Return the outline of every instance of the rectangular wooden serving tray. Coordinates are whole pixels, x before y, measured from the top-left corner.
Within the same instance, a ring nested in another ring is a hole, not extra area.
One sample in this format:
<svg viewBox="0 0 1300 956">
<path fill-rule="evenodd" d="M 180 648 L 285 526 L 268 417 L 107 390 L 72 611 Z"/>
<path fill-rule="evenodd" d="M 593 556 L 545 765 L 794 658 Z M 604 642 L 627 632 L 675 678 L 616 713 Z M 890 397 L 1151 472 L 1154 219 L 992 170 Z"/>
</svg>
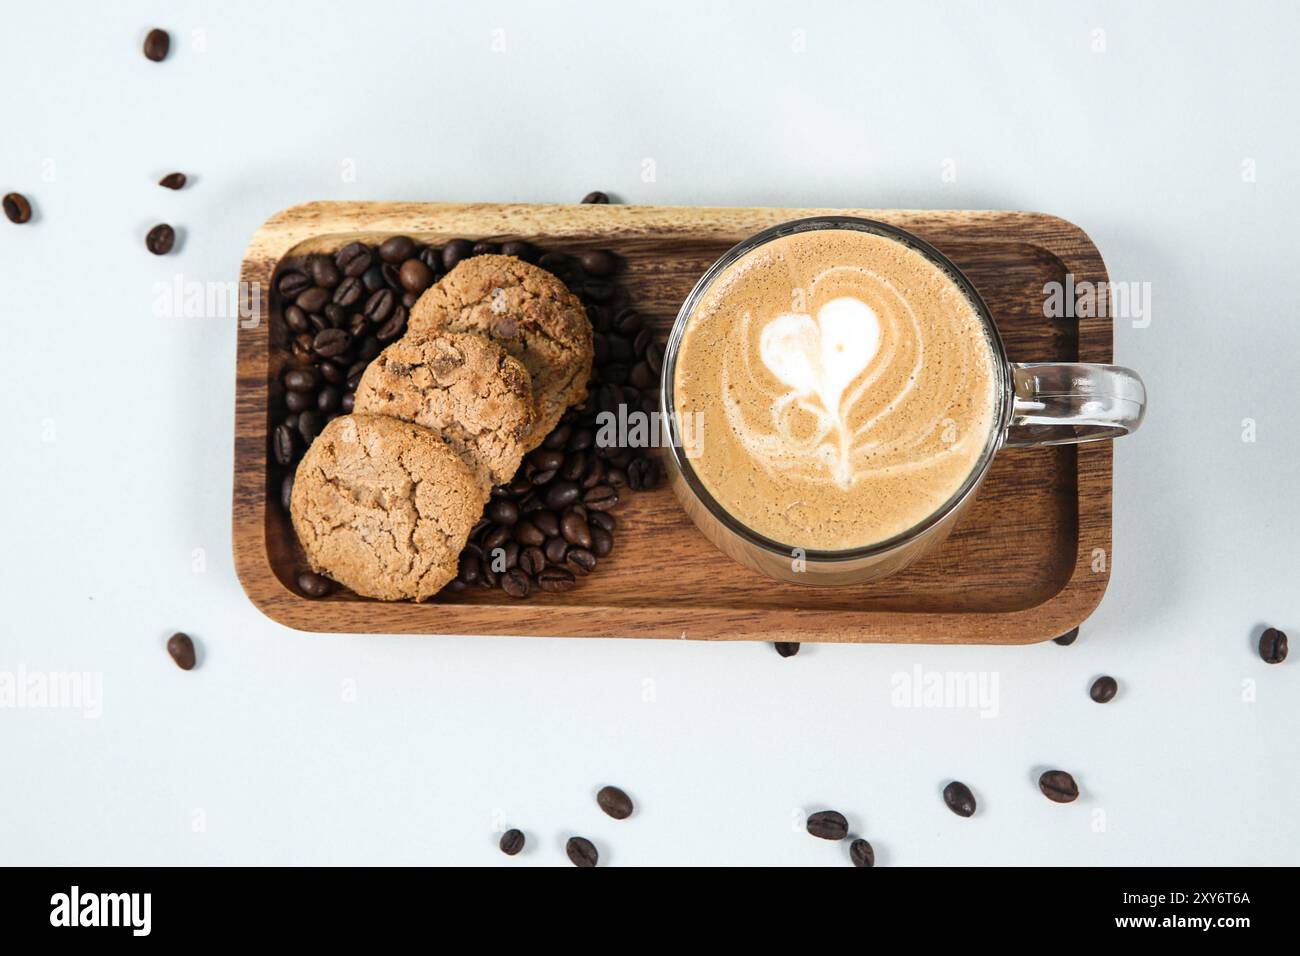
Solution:
<svg viewBox="0 0 1300 956">
<path fill-rule="evenodd" d="M 823 590 L 773 582 L 721 556 L 689 522 L 669 488 L 632 494 L 619 507 L 615 551 L 570 593 L 541 593 L 517 602 L 498 590 L 447 594 L 425 604 L 376 602 L 344 592 L 314 602 L 292 589 L 303 558 L 268 476 L 269 396 L 284 361 L 264 294 L 257 323 L 243 322 L 238 333 L 232 546 L 238 575 L 252 602 L 273 620 L 306 631 L 492 635 L 611 636 L 700 639 L 1018 644 L 1048 640 L 1079 624 L 1099 605 L 1111 567 L 1111 443 L 1000 451 L 974 505 L 940 551 L 900 574 L 870 585 Z M 1024 212 L 827 209 L 319 202 L 293 207 L 271 217 L 254 235 L 241 266 L 241 280 L 269 291 L 276 266 L 285 255 L 336 249 L 355 239 L 376 241 L 398 233 L 435 243 L 458 237 L 498 240 L 523 238 L 549 250 L 611 249 L 627 263 L 623 278 L 635 306 L 666 336 L 683 299 L 709 265 L 733 244 L 775 223 L 829 213 L 868 217 L 907 229 L 937 246 L 970 277 L 995 315 L 1011 361 L 1111 361 L 1112 329 L 1109 318 L 1044 318 L 1045 284 L 1108 279 L 1100 254 L 1081 228 L 1055 217 Z"/>
</svg>

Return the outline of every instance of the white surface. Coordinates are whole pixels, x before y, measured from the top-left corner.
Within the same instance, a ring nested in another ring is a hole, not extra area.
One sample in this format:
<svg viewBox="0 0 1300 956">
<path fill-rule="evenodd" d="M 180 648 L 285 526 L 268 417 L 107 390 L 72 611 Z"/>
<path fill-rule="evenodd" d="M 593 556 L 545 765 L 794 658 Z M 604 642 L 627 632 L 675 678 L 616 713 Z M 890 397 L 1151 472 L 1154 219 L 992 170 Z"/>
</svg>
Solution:
<svg viewBox="0 0 1300 956">
<path fill-rule="evenodd" d="M 1300 658 L 1271 668 L 1257 658 L 1251 634 L 1266 621 L 1300 636 L 1295 269 L 1297 16 L 1294 4 L 740 4 L 733 15 L 692 3 L 565 6 L 278 4 L 11 4 L 1 67 L 0 191 L 23 190 L 39 209 L 39 222 L 19 228 L 0 220 L 5 372 L 0 670 L 102 672 L 103 717 L 85 720 L 78 710 L 0 709 L 6 784 L 0 797 L 0 861 L 11 863 L 504 863 L 493 830 L 501 821 L 528 831 L 527 863 L 562 863 L 564 835 L 588 834 L 610 864 L 845 863 L 847 852 L 799 832 L 796 811 L 837 806 L 876 847 L 880 863 L 1296 863 Z M 154 282 L 233 279 L 249 235 L 274 210 L 311 198 L 573 201 L 596 187 L 630 202 L 1033 209 L 1057 213 L 1090 231 L 1116 279 L 1152 283 L 1151 327 L 1118 327 L 1116 359 L 1143 372 L 1153 403 L 1142 433 L 1116 448 L 1114 572 L 1107 597 L 1073 648 L 811 647 L 783 661 L 766 644 L 301 635 L 267 621 L 243 596 L 229 556 L 234 322 L 153 317 Z M 891 675 L 917 668 L 997 677 L 998 714 L 892 706 Z M 1033 781 L 1045 765 L 1073 770 L 1085 796 L 1072 807 L 1046 802 Z M 591 796 L 606 781 L 625 786 L 640 809 L 623 824 L 600 815 Z M 158 260 L 142 248 L 145 229 L 163 219 L 185 229 L 179 253 Z M 971 784 L 981 808 L 971 821 L 947 812 L 938 793 L 952 777 Z M 196 636 L 202 666 L 185 675 L 162 649 L 173 629 Z M 138 52 L 153 24 L 173 32 L 172 56 L 156 66 Z M 1117 676 L 1120 696 L 1103 708 L 1086 696 L 1097 673 Z M 154 185 L 172 168 L 195 175 L 180 194 Z M 1242 442 L 1243 418 L 1256 421 L 1257 442 Z"/>
</svg>

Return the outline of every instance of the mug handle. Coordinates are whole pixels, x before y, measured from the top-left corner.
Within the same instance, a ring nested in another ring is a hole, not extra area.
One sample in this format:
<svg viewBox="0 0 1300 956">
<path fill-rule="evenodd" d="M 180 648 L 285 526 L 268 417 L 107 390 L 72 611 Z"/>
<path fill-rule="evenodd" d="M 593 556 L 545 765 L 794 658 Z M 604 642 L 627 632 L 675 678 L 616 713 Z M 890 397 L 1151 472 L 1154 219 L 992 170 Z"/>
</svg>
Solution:
<svg viewBox="0 0 1300 956">
<path fill-rule="evenodd" d="M 1004 445 L 1012 447 L 1071 444 L 1119 437 L 1136 431 L 1143 419 L 1146 405 L 1146 392 L 1140 376 L 1131 369 L 1110 365 L 1067 363 L 1012 363 L 1014 399 L 1013 410 Z"/>
</svg>

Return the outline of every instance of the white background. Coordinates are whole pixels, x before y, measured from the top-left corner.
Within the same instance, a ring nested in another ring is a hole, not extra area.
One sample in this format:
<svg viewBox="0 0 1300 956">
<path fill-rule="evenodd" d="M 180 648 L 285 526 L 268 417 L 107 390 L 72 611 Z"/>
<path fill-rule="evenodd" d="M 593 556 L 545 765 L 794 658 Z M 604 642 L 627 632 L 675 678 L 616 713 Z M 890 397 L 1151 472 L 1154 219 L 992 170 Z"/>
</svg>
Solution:
<svg viewBox="0 0 1300 956">
<path fill-rule="evenodd" d="M 78 710 L 0 709 L 0 863 L 563 863 L 563 838 L 584 833 L 616 864 L 844 864 L 847 850 L 806 836 L 799 812 L 835 806 L 876 846 L 879 864 L 1295 863 L 1300 855 L 1299 659 L 1267 667 L 1252 642 L 1264 622 L 1300 635 L 1296 298 L 1297 16 L 1294 4 L 766 3 L 540 4 L 92 3 L 10 4 L 0 67 L 0 190 L 28 193 L 39 219 L 21 228 L 0 220 L 4 348 L 0 670 L 102 672 L 103 717 L 86 720 Z M 247 239 L 270 213 L 300 201 L 331 198 L 572 202 L 596 187 L 635 203 L 1033 209 L 1072 219 L 1092 234 L 1115 280 L 1151 282 L 1155 309 L 1150 328 L 1117 327 L 1116 360 L 1141 370 L 1153 400 L 1143 432 L 1116 448 L 1113 576 L 1106 599 L 1073 647 L 811 646 L 783 661 L 764 643 L 304 635 L 269 622 L 245 599 L 231 565 L 230 514 L 235 323 L 153 316 L 155 282 L 234 279 Z M 917 668 L 997 677 L 998 713 L 891 706 L 891 676 Z M 1073 806 L 1049 804 L 1034 783 L 1048 765 L 1072 770 L 1084 793 Z M 627 788 L 640 810 L 626 823 L 605 819 L 591 797 L 607 781 Z M 184 229 L 178 252 L 161 260 L 144 251 L 144 231 L 163 219 Z M 951 778 L 967 781 L 980 801 L 975 819 L 954 817 L 938 796 Z M 197 638 L 201 667 L 182 674 L 162 649 L 178 628 Z M 510 862 L 494 848 L 500 823 L 526 830 L 528 851 Z M 150 64 L 139 49 L 152 25 L 172 31 L 171 58 Z M 1119 679 L 1118 699 L 1099 707 L 1086 690 L 1100 672 Z M 193 175 L 179 194 L 154 185 L 173 168 Z"/>
</svg>

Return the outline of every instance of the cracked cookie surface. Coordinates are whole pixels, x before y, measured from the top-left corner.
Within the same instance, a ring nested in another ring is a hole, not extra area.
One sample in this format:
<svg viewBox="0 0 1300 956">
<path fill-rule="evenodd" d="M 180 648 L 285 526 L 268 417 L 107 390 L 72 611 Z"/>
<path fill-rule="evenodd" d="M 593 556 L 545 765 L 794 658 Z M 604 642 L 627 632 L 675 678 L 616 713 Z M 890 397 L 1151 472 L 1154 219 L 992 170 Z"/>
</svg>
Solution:
<svg viewBox="0 0 1300 956">
<path fill-rule="evenodd" d="M 435 430 L 465 460 L 485 487 L 510 481 L 518 468 L 536 421 L 530 376 L 525 366 L 496 343 L 479 333 L 443 331 L 422 333 L 413 331 L 384 349 L 367 368 L 355 393 L 354 412 L 387 415 Z"/>
<path fill-rule="evenodd" d="M 487 494 L 467 464 L 430 429 L 384 416 L 356 414 L 333 419 L 313 442 L 298 466 L 291 495 L 291 520 L 311 567 L 359 594 L 386 600 L 430 598 L 457 574 L 458 556 L 482 512 Z"/>
<path fill-rule="evenodd" d="M 553 274 L 511 256 L 483 255 L 464 260 L 419 298 L 411 310 L 407 329 L 425 333 L 440 330 L 479 332 L 490 337 L 523 363 L 530 374 L 538 419 L 525 445 L 525 452 L 536 447 L 557 424 L 565 409 L 584 400 L 592 363 L 592 331 L 581 302 Z"/>
</svg>

